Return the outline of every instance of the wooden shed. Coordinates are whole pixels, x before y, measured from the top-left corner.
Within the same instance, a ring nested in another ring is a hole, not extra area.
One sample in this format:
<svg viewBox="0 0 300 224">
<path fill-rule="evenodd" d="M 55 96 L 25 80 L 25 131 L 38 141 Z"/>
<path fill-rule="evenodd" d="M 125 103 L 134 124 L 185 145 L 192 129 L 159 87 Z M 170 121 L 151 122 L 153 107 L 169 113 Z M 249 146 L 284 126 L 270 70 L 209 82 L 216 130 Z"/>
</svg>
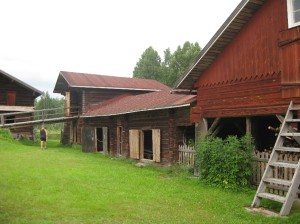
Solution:
<svg viewBox="0 0 300 224">
<path fill-rule="evenodd" d="M 124 94 L 134 95 L 165 90 L 170 90 L 168 87 L 154 80 L 109 76 L 74 72 L 60 71 L 54 90 L 54 93 L 59 93 L 65 96 L 66 102 L 65 104 L 66 108 L 66 116 L 77 114 L 81 115 L 86 112 L 87 106 L 98 104 Z M 64 128 L 63 143 L 68 144 L 76 143 L 81 144 L 81 137 L 82 119 L 77 120 L 65 123 Z"/>
<path fill-rule="evenodd" d="M 13 123 L 16 122 L 33 120 L 34 100 L 43 93 L 42 92 L 7 73 L 1 70 L 0 71 L 0 113 L 1 120 L 1 124 Z M 10 128 L 11 131 L 15 138 L 27 138 L 31 139 L 33 136 L 33 127 L 27 126 L 26 127 Z M 13 115 L 4 117 L 2 115 L 7 113 L 14 113 Z M 23 112 L 28 112 L 28 114 L 24 114 Z M 22 111 L 22 114 L 17 114 Z"/>
<path fill-rule="evenodd" d="M 126 94 L 112 99 L 102 104 L 91 106 L 83 116 L 83 134 L 82 145 L 83 151 L 93 152 L 102 151 L 117 156 L 123 156 L 127 158 L 142 160 L 152 161 L 163 164 L 171 164 L 178 161 L 178 153 L 179 145 L 186 143 L 190 139 L 194 140 L 195 133 L 195 129 L 189 118 L 190 106 L 195 100 L 195 96 L 191 95 L 187 95 L 170 94 L 170 91 L 162 90 L 162 91 L 133 95 Z"/>
<path fill-rule="evenodd" d="M 200 133 L 206 133 L 208 129 L 216 136 L 223 137 L 229 135 L 243 135 L 250 132 L 256 140 L 256 147 L 261 150 L 268 149 L 274 145 L 276 139 L 275 134 L 270 130 L 274 130 L 280 125 L 281 115 L 286 113 L 290 101 L 292 100 L 296 103 L 300 103 L 300 18 L 299 14 L 300 8 L 299 1 L 291 0 L 243 0 L 233 12 L 203 49 L 195 60 L 175 85 L 174 92 L 184 90 L 197 91 L 197 104 L 191 109 L 191 120 L 195 122 Z"/>
<path fill-rule="evenodd" d="M 162 163 L 173 163 L 178 161 L 178 145 L 186 143 L 188 139 L 194 139 L 195 133 L 194 125 L 190 123 L 190 106 L 195 100 L 195 95 L 170 94 L 170 88 L 154 80 L 119 77 L 107 76 L 83 73 L 65 72 L 60 72 L 57 81 L 54 92 L 63 94 L 66 98 L 66 107 L 71 108 L 69 113 L 73 113 L 72 108 L 77 107 L 80 119 L 65 124 L 63 143 L 75 143 L 82 144 L 82 150 L 85 152 L 102 152 L 117 156 L 129 157 L 133 159 L 146 159 Z"/>
</svg>

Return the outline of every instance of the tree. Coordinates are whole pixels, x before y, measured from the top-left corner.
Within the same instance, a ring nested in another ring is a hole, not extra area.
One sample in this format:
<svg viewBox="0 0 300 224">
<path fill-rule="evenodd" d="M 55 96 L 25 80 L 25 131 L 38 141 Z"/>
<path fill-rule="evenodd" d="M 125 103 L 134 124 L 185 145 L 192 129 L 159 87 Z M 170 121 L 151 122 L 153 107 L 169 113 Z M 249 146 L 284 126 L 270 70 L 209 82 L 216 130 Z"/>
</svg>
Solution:
<svg viewBox="0 0 300 224">
<path fill-rule="evenodd" d="M 136 65 L 133 72 L 133 77 L 136 78 L 143 78 L 147 79 L 160 80 L 161 78 L 162 73 L 161 66 L 161 59 L 157 51 L 155 51 L 151 46 L 144 51 Z"/>
<path fill-rule="evenodd" d="M 65 101 L 64 98 L 52 98 L 48 92 L 47 90 L 45 93 L 44 92 L 40 98 L 41 99 L 35 100 L 34 106 L 35 104 L 35 110 L 52 109 L 59 108 L 61 109 L 46 111 L 45 110 L 43 116 L 41 111 L 39 111 L 35 112 L 35 119 L 42 119 L 42 116 L 44 119 L 49 118 L 59 117 L 64 115 L 64 105 Z M 62 124 L 52 124 L 51 123 L 50 128 L 55 129 L 60 129 L 62 128 Z"/>
<path fill-rule="evenodd" d="M 145 50 L 134 69 L 133 73 L 133 77 L 137 78 L 154 79 L 163 83 L 169 86 L 173 86 L 179 78 L 186 70 L 199 53 L 201 49 L 198 43 L 193 44 L 188 41 L 186 41 L 182 47 L 179 45 L 174 53 L 171 52 L 170 48 L 168 48 L 164 51 L 164 55 L 163 62 L 157 52 L 151 47 Z"/>
<path fill-rule="evenodd" d="M 163 68 L 165 78 L 164 79 L 164 83 L 169 86 L 173 86 L 175 83 L 186 70 L 190 65 L 199 53 L 201 49 L 198 43 L 193 44 L 188 41 L 184 43 L 183 47 L 179 46 L 177 48 L 175 52 L 170 56 L 168 51 L 165 51 L 165 61 L 166 59 L 169 61 L 164 62 L 162 66 Z"/>
</svg>

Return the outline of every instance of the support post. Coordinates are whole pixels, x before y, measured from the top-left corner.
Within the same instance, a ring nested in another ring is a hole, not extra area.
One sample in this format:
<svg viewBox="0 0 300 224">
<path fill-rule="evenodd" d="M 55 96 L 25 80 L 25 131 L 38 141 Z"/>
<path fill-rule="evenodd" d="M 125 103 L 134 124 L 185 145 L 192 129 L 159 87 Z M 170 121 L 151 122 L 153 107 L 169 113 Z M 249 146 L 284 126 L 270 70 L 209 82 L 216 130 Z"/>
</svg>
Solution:
<svg viewBox="0 0 300 224">
<path fill-rule="evenodd" d="M 1 126 L 5 125 L 4 124 L 4 115 L 2 115 L 0 116 L 1 122 Z"/>
<path fill-rule="evenodd" d="M 201 118 L 199 122 L 195 124 L 195 146 L 196 148 L 198 144 L 201 139 L 201 138 L 205 137 L 208 132 L 208 126 L 207 119 L 205 118 Z M 196 176 L 200 176 L 200 164 L 197 164 L 196 160 L 198 159 L 195 157 L 194 171 L 194 175 Z"/>
</svg>

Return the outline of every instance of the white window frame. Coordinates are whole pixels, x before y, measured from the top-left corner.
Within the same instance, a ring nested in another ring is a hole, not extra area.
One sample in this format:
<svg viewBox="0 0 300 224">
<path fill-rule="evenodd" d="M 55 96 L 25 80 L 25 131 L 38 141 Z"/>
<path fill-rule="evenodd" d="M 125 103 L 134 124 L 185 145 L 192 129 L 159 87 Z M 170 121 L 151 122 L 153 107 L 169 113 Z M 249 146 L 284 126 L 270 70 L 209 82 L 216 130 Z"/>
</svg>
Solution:
<svg viewBox="0 0 300 224">
<path fill-rule="evenodd" d="M 292 28 L 298 26 L 300 26 L 300 20 L 299 22 L 295 22 L 294 19 L 294 15 L 293 0 L 287 0 L 287 7 L 288 23 L 288 28 Z"/>
</svg>

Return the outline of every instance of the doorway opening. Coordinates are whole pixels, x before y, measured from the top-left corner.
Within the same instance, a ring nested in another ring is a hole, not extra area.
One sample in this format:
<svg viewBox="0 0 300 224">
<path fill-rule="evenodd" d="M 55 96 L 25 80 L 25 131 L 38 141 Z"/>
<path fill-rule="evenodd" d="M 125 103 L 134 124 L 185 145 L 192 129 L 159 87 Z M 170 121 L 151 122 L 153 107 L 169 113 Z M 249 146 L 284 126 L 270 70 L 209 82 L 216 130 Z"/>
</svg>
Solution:
<svg viewBox="0 0 300 224">
<path fill-rule="evenodd" d="M 143 144 L 144 148 L 144 159 L 154 160 L 153 159 L 153 147 L 152 134 L 152 130 L 144 130 L 143 132 L 144 140 Z"/>
<path fill-rule="evenodd" d="M 117 152 L 120 156 L 121 155 L 123 154 L 122 149 L 122 138 L 123 140 L 122 135 L 122 131 L 123 133 L 122 128 L 123 127 L 119 126 L 117 128 Z"/>
<path fill-rule="evenodd" d="M 97 128 L 96 132 L 97 140 L 97 152 L 103 152 L 103 129 L 101 128 Z"/>
</svg>

